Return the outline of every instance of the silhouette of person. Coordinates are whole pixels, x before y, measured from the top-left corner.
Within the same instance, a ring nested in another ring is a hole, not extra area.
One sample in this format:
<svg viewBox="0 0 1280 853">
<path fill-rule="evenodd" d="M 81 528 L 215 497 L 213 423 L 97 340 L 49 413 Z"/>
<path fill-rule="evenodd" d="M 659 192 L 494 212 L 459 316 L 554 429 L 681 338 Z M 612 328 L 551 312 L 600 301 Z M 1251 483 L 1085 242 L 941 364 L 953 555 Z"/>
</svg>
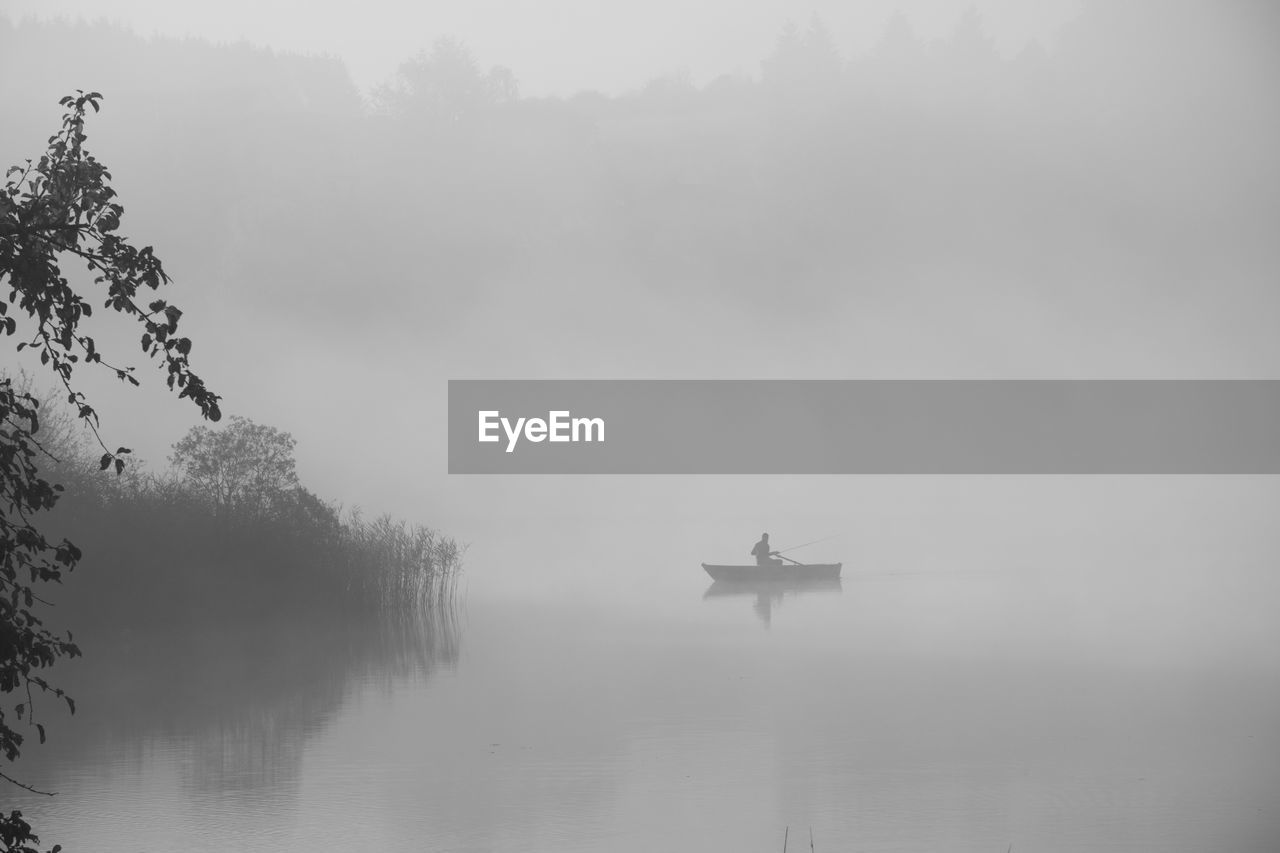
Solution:
<svg viewBox="0 0 1280 853">
<path fill-rule="evenodd" d="M 774 566 L 782 564 L 782 560 L 773 558 L 778 552 L 770 550 L 769 537 L 768 533 L 763 533 L 761 540 L 754 545 L 751 551 L 751 555 L 755 557 L 758 566 Z"/>
</svg>

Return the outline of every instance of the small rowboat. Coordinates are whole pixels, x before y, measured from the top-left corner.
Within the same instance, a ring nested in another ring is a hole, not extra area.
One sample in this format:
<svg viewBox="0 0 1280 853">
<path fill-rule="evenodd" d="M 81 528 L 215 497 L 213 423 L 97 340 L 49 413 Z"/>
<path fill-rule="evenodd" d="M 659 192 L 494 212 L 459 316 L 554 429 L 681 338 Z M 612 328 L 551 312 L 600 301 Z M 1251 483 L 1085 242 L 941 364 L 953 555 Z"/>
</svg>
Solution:
<svg viewBox="0 0 1280 853">
<path fill-rule="evenodd" d="M 788 581 L 837 579 L 840 575 L 842 564 L 790 564 L 761 566 L 757 565 L 719 565 L 702 563 L 702 567 L 715 581 L 735 583 L 756 583 L 764 581 Z"/>
</svg>

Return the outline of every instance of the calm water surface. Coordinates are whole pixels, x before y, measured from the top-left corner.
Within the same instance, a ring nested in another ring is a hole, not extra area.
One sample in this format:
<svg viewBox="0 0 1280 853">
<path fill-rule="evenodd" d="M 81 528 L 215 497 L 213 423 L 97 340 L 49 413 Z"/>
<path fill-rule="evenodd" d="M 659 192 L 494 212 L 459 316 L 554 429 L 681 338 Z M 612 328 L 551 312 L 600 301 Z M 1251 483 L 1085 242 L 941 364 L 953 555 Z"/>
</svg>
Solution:
<svg viewBox="0 0 1280 853">
<path fill-rule="evenodd" d="M 619 544 L 646 541 L 643 524 L 594 523 L 561 530 L 521 530 L 471 548 L 467 593 L 454 618 L 380 625 L 289 622 L 194 632 L 161 648 L 124 635 L 91 645 L 90 664 L 67 672 L 83 710 L 71 723 L 56 719 L 51 744 L 31 751 L 20 771 L 60 795 L 20 801 L 46 835 L 70 851 L 346 849 L 492 851 L 779 850 L 785 827 L 799 850 L 812 830 L 817 851 L 1231 851 L 1275 851 L 1280 835 L 1280 669 L 1276 663 L 1274 542 L 1213 525 L 1154 536 L 1043 527 L 993 542 L 967 536 L 903 537 L 882 551 L 845 541 L 811 549 L 811 559 L 844 558 L 847 570 L 840 589 L 712 596 L 698 560 L 730 562 L 759 535 L 748 527 L 739 548 L 714 548 L 742 527 L 670 531 L 660 560 Z M 531 536 L 555 558 L 543 572 L 527 557 Z"/>
</svg>

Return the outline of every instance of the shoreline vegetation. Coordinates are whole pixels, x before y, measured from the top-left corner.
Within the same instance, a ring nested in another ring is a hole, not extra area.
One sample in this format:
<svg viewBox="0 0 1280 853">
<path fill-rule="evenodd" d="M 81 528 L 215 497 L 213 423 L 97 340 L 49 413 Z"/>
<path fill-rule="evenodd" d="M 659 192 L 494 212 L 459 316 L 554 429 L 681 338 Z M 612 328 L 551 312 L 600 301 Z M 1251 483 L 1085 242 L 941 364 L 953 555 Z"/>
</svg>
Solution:
<svg viewBox="0 0 1280 853">
<path fill-rule="evenodd" d="M 136 461 L 119 474 L 100 465 L 87 436 L 69 412 L 47 404 L 42 410 L 41 438 L 50 455 L 45 474 L 66 489 L 47 521 L 49 530 L 74 542 L 86 555 L 74 575 L 58 588 L 52 617 L 76 628 L 156 627 L 205 621 L 308 613 L 366 615 L 452 606 L 464 548 L 428 526 L 381 515 L 369 519 L 357 508 L 345 510 L 313 493 L 297 480 L 291 435 L 234 415 L 219 428 L 195 427 L 175 446 L 166 469 L 152 470 Z"/>
<path fill-rule="evenodd" d="M 106 166 L 85 149 L 87 114 L 100 111 L 101 93 L 78 90 L 58 100 L 66 112 L 44 155 L 8 169 L 0 199 L 0 278 L 9 285 L 9 298 L 0 303 L 0 336 L 17 336 L 16 352 L 30 348 L 57 381 L 54 388 L 36 396 L 29 376 L 0 371 L 0 624 L 0 691 L 8 697 L 0 711 L 0 750 L 7 766 L 19 760 L 29 730 L 46 742 L 45 712 L 34 709 L 35 694 L 49 695 L 74 715 L 76 700 L 45 675 L 58 661 L 82 656 L 71 629 L 91 634 L 121 634 L 164 645 L 203 624 L 247 625 L 245 617 L 308 614 L 324 624 L 364 614 L 428 614 L 423 603 L 449 604 L 459 564 L 459 547 L 429 528 L 381 517 L 371 522 L 324 501 L 298 482 L 292 435 L 236 416 L 217 430 L 198 425 L 173 447 L 169 471 L 158 474 L 127 464 L 131 449 L 106 445 L 97 412 L 78 386 L 77 366 L 97 365 L 130 385 L 140 385 L 132 367 L 107 363 L 81 322 L 93 314 L 93 302 L 61 272 L 62 261 L 83 262 L 106 297 L 105 308 L 140 324 L 142 352 L 164 365 L 168 389 L 195 404 L 206 422 L 222 421 L 221 400 L 190 367 L 191 339 L 178 335 L 181 310 L 164 299 L 143 298 L 171 280 L 150 245 L 138 249 L 117 232 L 124 212 Z M 20 809 L 0 813 L 0 839 L 7 850 L 34 851 L 40 840 Z M 82 562 L 82 545 L 93 554 L 87 580 L 50 592 Z M 0 770 L 0 779 L 37 795 L 52 794 Z"/>
</svg>

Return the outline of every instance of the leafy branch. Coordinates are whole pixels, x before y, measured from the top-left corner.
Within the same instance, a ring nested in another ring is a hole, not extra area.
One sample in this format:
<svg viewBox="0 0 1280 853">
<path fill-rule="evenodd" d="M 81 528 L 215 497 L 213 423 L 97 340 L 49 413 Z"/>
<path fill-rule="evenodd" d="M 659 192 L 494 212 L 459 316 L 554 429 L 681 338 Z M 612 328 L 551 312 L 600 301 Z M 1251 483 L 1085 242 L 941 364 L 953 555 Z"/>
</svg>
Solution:
<svg viewBox="0 0 1280 853">
<path fill-rule="evenodd" d="M 98 413 L 73 385 L 74 370 L 80 363 L 101 365 L 132 385 L 139 385 L 131 367 L 116 367 L 104 361 L 92 336 L 84 328 L 99 297 L 102 307 L 133 318 L 142 326 L 141 349 L 167 372 L 167 386 L 193 401 L 207 420 L 220 420 L 219 399 L 190 368 L 191 340 L 178 334 L 181 310 L 160 298 L 143 305 L 142 295 L 171 281 L 150 245 L 139 249 L 117 233 L 124 212 L 110 183 L 111 173 L 84 148 L 87 110 L 99 111 L 101 94 L 78 92 L 59 101 L 65 112 L 59 131 L 49 138 L 46 152 L 39 159 L 8 169 L 0 196 L 0 284 L 8 284 L 7 300 L 0 300 L 0 336 L 19 336 L 18 351 L 33 347 L 67 393 L 67 400 L 103 450 L 100 467 L 123 473 L 128 447 L 110 450 L 101 435 Z M 51 695 L 75 713 L 75 702 L 42 674 L 59 659 L 81 655 L 71 633 L 52 632 L 37 614 L 37 605 L 49 605 L 35 590 L 42 584 L 59 583 L 83 556 L 71 541 L 51 542 L 32 520 L 55 506 L 64 489 L 40 476 L 39 462 L 53 458 L 36 437 L 40 429 L 40 400 L 0 375 L 0 694 L 25 696 L 26 701 L 0 708 L 0 751 L 9 762 L 19 757 L 25 737 L 18 724 L 34 727 L 43 743 L 45 727 L 33 718 L 35 693 Z M 0 815 L 0 841 L 6 850 L 26 850 L 39 841 L 18 811 Z M 84 264 L 95 278 L 83 296 L 63 275 L 61 264 L 66 259 Z M 32 791 L 36 790 L 1 772 L 0 778 Z"/>
</svg>

